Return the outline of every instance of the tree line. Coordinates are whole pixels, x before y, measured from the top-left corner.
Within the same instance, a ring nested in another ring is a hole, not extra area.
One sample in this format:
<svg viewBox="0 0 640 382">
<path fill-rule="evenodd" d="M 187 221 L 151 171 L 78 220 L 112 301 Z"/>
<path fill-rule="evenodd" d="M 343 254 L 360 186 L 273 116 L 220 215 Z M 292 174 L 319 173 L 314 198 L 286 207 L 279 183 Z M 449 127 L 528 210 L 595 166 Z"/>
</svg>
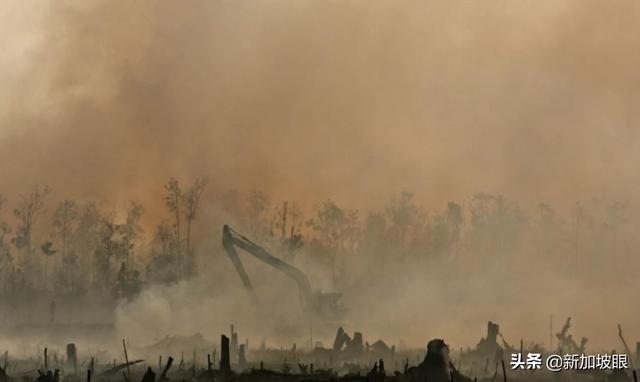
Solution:
<svg viewBox="0 0 640 382">
<path fill-rule="evenodd" d="M 318 202 L 306 213 L 294 201 L 274 201 L 264 192 L 255 190 L 238 197 L 232 211 L 234 223 L 253 240 L 273 250 L 274 254 L 294 264 L 309 260 L 327 274 L 338 289 L 344 282 L 344 277 L 353 267 L 366 261 L 378 265 L 382 272 L 399 263 L 475 258 L 496 261 L 522 256 L 550 259 L 556 264 L 571 268 L 603 257 L 630 258 L 637 239 L 628 203 L 595 198 L 585 203 L 574 203 L 557 210 L 545 202 L 527 210 L 514 201 L 498 194 L 478 193 L 461 202 L 449 201 L 441 209 L 429 210 L 421 206 L 412 193 L 404 191 L 391 198 L 385 206 L 364 212 L 341 205 L 330 199 Z M 37 185 L 13 202 L 0 197 L 0 294 L 9 297 L 45 292 L 58 296 L 78 296 L 88 293 L 115 298 L 129 298 L 136 295 L 146 284 L 175 282 L 193 277 L 196 273 L 198 259 L 194 249 L 193 228 L 200 215 L 201 199 L 207 187 L 207 178 L 198 178 L 186 187 L 173 177 L 165 183 L 163 199 L 167 212 L 149 235 L 140 223 L 146 209 L 139 201 L 128 201 L 121 212 L 102 207 L 95 202 L 66 199 L 54 203 L 50 199 L 51 188 Z M 54 206 L 50 214 L 45 214 L 45 206 Z"/>
</svg>

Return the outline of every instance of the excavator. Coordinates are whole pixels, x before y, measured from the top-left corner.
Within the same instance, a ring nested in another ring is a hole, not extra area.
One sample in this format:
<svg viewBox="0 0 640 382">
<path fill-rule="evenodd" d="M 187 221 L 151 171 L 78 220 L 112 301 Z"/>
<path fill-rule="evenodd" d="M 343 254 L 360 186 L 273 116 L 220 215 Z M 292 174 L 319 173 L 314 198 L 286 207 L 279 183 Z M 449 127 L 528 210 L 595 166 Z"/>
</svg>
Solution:
<svg viewBox="0 0 640 382">
<path fill-rule="evenodd" d="M 297 285 L 302 308 L 304 313 L 319 318 L 324 321 L 340 321 L 346 309 L 338 301 L 342 294 L 337 292 L 327 293 L 313 289 L 306 274 L 296 267 L 272 255 L 268 251 L 232 229 L 229 225 L 224 225 L 222 232 L 222 243 L 224 249 L 234 266 L 245 288 L 249 293 L 254 302 L 258 301 L 255 291 L 236 250 L 236 246 L 291 278 Z"/>
</svg>

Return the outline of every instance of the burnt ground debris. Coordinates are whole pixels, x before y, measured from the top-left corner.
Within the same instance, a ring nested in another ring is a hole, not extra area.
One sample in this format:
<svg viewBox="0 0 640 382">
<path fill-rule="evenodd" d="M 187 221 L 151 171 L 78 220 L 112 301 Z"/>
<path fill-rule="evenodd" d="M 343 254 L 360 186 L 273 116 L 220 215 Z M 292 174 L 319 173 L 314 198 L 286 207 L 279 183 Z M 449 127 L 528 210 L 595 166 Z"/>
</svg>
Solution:
<svg viewBox="0 0 640 382">
<path fill-rule="evenodd" d="M 66 345 L 66 355 L 45 348 L 41 354 L 30 358 L 12 358 L 6 351 L 0 370 L 0 382 L 79 382 L 83 381 L 120 382 L 164 382 L 175 381 L 260 382 L 335 381 L 390 382 L 501 381 L 634 381 L 635 372 L 631 370 L 597 371 L 563 371 L 555 374 L 544 370 L 510 370 L 509 361 L 511 352 L 547 352 L 538 345 L 521 344 L 521 349 L 511 347 L 504 339 L 497 324 L 488 321 L 486 336 L 481 339 L 475 348 L 453 352 L 443 338 L 430 340 L 424 350 L 399 350 L 379 340 L 370 345 L 358 331 L 350 337 L 342 328 L 338 328 L 333 346 L 329 348 L 317 346 L 312 349 L 300 349 L 293 345 L 291 349 L 272 349 L 262 345 L 254 349 L 248 348 L 248 344 L 237 345 L 238 332 L 233 327 L 229 336 L 221 335 L 219 343 L 207 353 L 206 363 L 198 362 L 194 352 L 193 359 L 185 362 L 183 353 L 194 345 L 206 342 L 200 334 L 188 337 L 171 336 L 151 345 L 133 350 L 123 341 L 124 361 L 101 359 L 84 352 L 72 343 Z M 129 360 L 128 352 L 143 353 L 149 355 L 169 349 L 167 342 L 185 347 L 177 366 L 172 355 L 158 354 L 158 362 L 141 359 Z M 575 346 L 570 340 L 571 319 L 568 319 L 556 336 L 559 340 L 558 345 L 551 353 L 561 352 L 566 345 Z M 586 348 L 571 349 L 586 352 Z M 497 339 L 502 338 L 502 345 Z"/>
</svg>

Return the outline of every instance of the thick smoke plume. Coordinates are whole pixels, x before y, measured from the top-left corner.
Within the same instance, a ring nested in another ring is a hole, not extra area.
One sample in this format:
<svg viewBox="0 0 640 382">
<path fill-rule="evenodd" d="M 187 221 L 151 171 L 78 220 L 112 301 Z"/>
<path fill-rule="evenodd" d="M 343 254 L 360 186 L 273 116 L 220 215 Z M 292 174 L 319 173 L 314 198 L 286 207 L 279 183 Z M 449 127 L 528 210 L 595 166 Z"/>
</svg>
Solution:
<svg viewBox="0 0 640 382">
<path fill-rule="evenodd" d="M 213 337 L 234 320 L 258 340 L 262 329 L 281 334 L 277 318 L 268 323 L 236 317 L 256 315 L 246 307 L 238 279 L 219 248 L 220 225 L 234 219 L 234 191 L 263 190 L 277 200 L 294 200 L 306 211 L 327 197 L 364 213 L 380 207 L 402 190 L 411 190 L 419 204 L 438 211 L 451 200 L 463 203 L 476 192 L 503 193 L 532 209 L 544 202 L 568 210 L 577 202 L 603 197 L 637 204 L 639 147 L 638 129 L 640 5 L 633 1 L 458 1 L 201 1 L 165 2 L 61 1 L 51 2 L 7 0 L 0 7 L 0 191 L 10 202 L 36 184 L 51 185 L 55 198 L 91 199 L 114 205 L 128 199 L 142 200 L 146 208 L 144 223 L 149 231 L 165 212 L 161 191 L 169 176 L 187 179 L 207 175 L 209 182 L 198 227 L 198 252 L 208 261 L 192 284 L 149 290 L 117 312 L 119 328 L 142 342 L 160 338 L 167 332 L 202 331 Z M 527 251 L 513 255 L 506 268 L 482 268 L 484 257 L 389 268 L 384 282 L 368 279 L 365 269 L 377 269 L 375 262 L 350 260 L 356 278 L 352 291 L 345 291 L 353 327 L 393 342 L 401 338 L 421 347 L 428 338 L 442 336 L 462 345 L 476 340 L 488 318 L 503 322 L 503 330 L 541 342 L 548 340 L 548 318 L 575 315 L 576 329 L 591 334 L 594 346 L 615 346 L 615 322 L 627 322 L 628 332 L 640 336 L 632 301 L 636 294 L 625 285 L 634 257 L 605 274 L 593 270 L 592 282 L 571 282 L 549 261 Z M 629 230 L 637 230 L 639 222 L 630 220 Z"/>
</svg>

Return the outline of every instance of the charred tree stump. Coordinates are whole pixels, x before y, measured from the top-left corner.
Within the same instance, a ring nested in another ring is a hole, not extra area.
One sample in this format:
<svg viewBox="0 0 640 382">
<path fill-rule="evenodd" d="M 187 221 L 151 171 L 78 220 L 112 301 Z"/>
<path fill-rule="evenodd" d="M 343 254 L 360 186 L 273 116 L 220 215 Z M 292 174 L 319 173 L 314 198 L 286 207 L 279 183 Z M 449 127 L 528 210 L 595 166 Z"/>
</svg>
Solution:
<svg viewBox="0 0 640 382">
<path fill-rule="evenodd" d="M 67 358 L 67 364 L 72 366 L 74 370 L 75 375 L 76 374 L 78 373 L 77 366 L 77 352 L 75 344 L 71 343 L 67 344 L 66 348 Z"/>
<path fill-rule="evenodd" d="M 241 371 L 245 369 L 247 364 L 245 350 L 245 345 L 243 344 L 239 346 L 238 357 L 238 363 Z"/>
<path fill-rule="evenodd" d="M 234 325 L 231 325 L 231 329 L 230 348 L 230 362 L 234 362 L 235 363 L 238 359 L 238 345 L 239 347 L 238 338 L 238 334 L 234 329 Z"/>
<path fill-rule="evenodd" d="M 229 343 L 229 339 L 226 335 L 221 335 L 221 349 L 220 370 L 224 373 L 229 373 L 231 370 L 230 360 Z"/>
</svg>

